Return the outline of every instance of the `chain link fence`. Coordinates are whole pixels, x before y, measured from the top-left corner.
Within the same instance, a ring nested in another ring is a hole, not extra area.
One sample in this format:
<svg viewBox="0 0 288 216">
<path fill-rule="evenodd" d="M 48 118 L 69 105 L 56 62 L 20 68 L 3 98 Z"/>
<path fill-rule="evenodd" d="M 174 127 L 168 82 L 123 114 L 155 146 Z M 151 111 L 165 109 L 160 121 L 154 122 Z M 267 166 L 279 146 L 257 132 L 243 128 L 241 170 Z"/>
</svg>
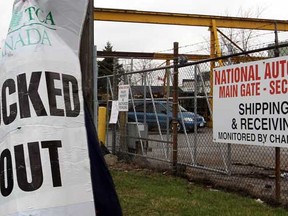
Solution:
<svg viewBox="0 0 288 216">
<path fill-rule="evenodd" d="M 192 181 L 204 181 L 214 185 L 236 191 L 244 192 L 256 198 L 271 202 L 280 203 L 284 205 L 288 205 L 288 152 L 286 148 L 280 148 L 280 182 L 276 180 L 276 148 L 259 146 L 218 143 L 213 142 L 212 125 L 213 116 L 211 103 L 213 99 L 211 95 L 211 67 L 213 63 L 217 67 L 220 59 L 223 65 L 228 65 L 274 57 L 274 50 L 277 48 L 281 55 L 288 55 L 288 44 L 284 43 L 277 46 L 272 45 L 243 53 L 238 53 L 224 57 L 190 63 L 183 62 L 179 58 L 174 60 L 174 65 L 159 68 L 140 71 L 111 76 L 99 77 L 99 82 L 106 83 L 107 89 L 98 98 L 98 104 L 107 108 L 107 119 L 109 120 L 113 100 L 118 100 L 118 83 L 129 84 L 129 110 L 125 112 L 119 112 L 118 124 L 107 124 L 106 138 L 105 145 L 113 154 L 124 155 L 125 159 L 136 160 L 143 166 L 155 167 L 161 169 L 176 169 L 178 173 L 185 173 Z M 277 195 L 277 183 L 281 193 Z M 177 103 L 175 106 L 175 95 L 177 95 Z M 177 68 L 177 73 L 175 73 L 175 63 Z"/>
</svg>

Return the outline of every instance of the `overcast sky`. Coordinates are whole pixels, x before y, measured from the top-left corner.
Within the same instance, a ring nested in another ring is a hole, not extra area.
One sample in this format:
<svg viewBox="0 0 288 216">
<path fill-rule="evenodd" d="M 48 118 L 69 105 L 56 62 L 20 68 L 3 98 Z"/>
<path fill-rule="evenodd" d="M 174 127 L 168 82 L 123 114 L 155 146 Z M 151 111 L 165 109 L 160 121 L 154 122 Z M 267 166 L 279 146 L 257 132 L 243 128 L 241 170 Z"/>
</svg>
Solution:
<svg viewBox="0 0 288 216">
<path fill-rule="evenodd" d="M 173 46 L 173 42 L 178 41 L 180 46 L 188 46 L 203 42 L 209 38 L 208 28 L 202 27 L 190 27 L 163 25 L 141 24 L 123 23 L 101 22 L 97 21 L 95 24 L 95 43 L 100 51 L 103 49 L 107 41 L 111 42 L 115 50 L 120 51 L 137 51 L 156 52 L 170 50 Z M 239 15 L 240 8 L 244 11 L 252 11 L 255 15 L 258 8 L 263 11 L 260 17 L 270 19 L 280 19 L 287 20 L 288 16 L 286 4 L 284 0 L 237 0 L 206 0 L 202 1 L 190 0 L 181 0 L 177 1 L 171 0 L 95 0 L 94 6 L 102 8 L 111 8 L 130 9 L 152 11 L 195 14 L 212 15 L 228 15 L 235 16 Z M 0 13 L 0 41 L 4 39 L 6 35 L 11 16 L 13 0 L 1 0 Z"/>
</svg>

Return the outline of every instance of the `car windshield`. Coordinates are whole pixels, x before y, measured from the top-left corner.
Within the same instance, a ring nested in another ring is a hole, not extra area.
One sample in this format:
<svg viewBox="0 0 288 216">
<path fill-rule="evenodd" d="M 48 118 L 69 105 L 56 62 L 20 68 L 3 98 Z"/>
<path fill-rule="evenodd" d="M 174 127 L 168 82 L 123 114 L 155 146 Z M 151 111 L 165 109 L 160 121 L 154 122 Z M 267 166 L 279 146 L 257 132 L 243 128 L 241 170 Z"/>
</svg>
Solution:
<svg viewBox="0 0 288 216">
<path fill-rule="evenodd" d="M 178 111 L 183 112 L 188 112 L 185 108 L 180 105 L 178 105 Z M 173 110 L 173 104 L 172 103 L 168 103 L 168 110 L 170 112 L 174 111 Z M 166 107 L 167 105 L 166 103 L 162 103 L 164 104 L 162 105 Z"/>
<path fill-rule="evenodd" d="M 155 112 L 154 107 L 155 105 L 156 111 L 157 112 L 159 112 L 160 113 L 164 111 L 165 113 L 167 109 L 167 111 L 172 113 L 173 111 L 173 106 L 172 102 L 169 102 L 167 105 L 167 102 L 159 102 L 155 101 L 154 106 L 152 102 L 146 102 L 146 112 L 152 113 Z M 144 103 L 142 102 L 136 102 L 138 103 L 133 103 L 135 104 L 133 108 L 133 106 L 131 103 L 129 109 L 130 112 L 134 112 L 134 108 L 136 111 L 137 112 L 145 112 L 144 109 Z M 188 112 L 185 108 L 180 105 L 178 106 L 179 110 L 177 111 L 182 112 Z"/>
</svg>

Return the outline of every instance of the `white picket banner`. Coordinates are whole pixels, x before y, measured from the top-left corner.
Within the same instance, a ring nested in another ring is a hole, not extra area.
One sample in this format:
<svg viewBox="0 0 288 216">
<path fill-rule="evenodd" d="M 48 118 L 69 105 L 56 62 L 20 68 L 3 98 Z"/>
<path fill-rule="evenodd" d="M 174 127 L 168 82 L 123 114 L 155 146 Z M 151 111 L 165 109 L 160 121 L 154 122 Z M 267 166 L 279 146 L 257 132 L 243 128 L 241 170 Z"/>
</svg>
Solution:
<svg viewBox="0 0 288 216">
<path fill-rule="evenodd" d="M 61 215 L 82 216 L 95 215 L 86 132 L 85 128 L 80 65 L 78 56 L 81 34 L 88 4 L 88 0 L 15 0 L 13 9 L 13 13 L 7 38 L 2 45 L 0 60 L 0 181 L 0 215 L 34 215 L 57 216 Z"/>
</svg>

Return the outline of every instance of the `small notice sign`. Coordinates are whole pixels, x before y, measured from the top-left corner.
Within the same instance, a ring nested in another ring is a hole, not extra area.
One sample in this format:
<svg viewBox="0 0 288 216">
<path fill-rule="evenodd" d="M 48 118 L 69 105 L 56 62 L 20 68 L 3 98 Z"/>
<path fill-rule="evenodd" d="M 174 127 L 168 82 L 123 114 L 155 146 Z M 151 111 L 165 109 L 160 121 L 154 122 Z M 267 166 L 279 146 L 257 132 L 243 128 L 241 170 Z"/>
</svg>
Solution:
<svg viewBox="0 0 288 216">
<path fill-rule="evenodd" d="M 110 119 L 109 123 L 112 124 L 116 124 L 118 120 L 119 109 L 118 106 L 118 101 L 112 101 L 112 107 Z"/>
<path fill-rule="evenodd" d="M 119 111 L 128 111 L 129 95 L 129 85 L 119 85 L 118 96 L 118 107 Z"/>
</svg>

